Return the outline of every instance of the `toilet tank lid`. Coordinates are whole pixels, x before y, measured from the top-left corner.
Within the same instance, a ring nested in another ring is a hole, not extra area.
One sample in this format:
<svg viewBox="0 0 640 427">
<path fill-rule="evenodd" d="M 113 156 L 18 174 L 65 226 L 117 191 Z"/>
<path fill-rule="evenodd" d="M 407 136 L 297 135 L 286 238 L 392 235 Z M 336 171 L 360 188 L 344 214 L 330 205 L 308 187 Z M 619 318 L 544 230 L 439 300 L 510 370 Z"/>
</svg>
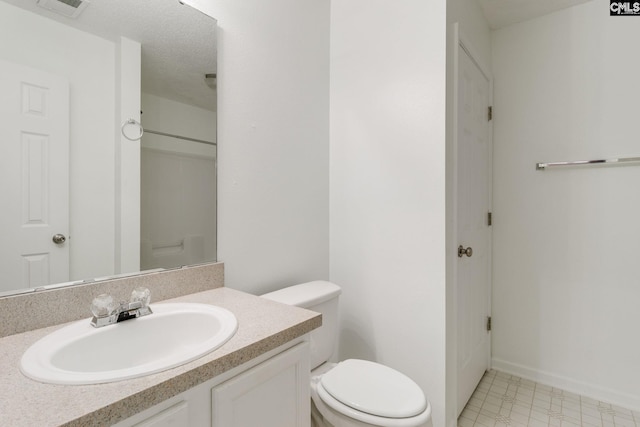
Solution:
<svg viewBox="0 0 640 427">
<path fill-rule="evenodd" d="M 262 295 L 262 297 L 275 301 L 289 305 L 296 306 L 303 308 L 308 308 L 337 297 L 341 292 L 341 288 L 335 284 L 327 281 L 322 281 L 318 280 L 288 287 Z"/>
</svg>

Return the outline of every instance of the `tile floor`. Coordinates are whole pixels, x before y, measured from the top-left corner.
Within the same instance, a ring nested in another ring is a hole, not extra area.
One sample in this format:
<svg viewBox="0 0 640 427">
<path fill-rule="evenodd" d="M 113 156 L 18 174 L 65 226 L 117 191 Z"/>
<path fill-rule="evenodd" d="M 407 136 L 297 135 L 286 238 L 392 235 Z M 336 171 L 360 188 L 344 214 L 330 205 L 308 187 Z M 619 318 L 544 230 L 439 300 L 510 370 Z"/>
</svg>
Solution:
<svg viewBox="0 0 640 427">
<path fill-rule="evenodd" d="M 640 427 L 640 413 L 557 389 L 497 371 L 491 370 L 485 374 L 458 420 L 458 427 L 494 427 L 513 426 L 517 427 L 532 426 L 572 427 L 576 426 L 597 427 Z"/>
</svg>

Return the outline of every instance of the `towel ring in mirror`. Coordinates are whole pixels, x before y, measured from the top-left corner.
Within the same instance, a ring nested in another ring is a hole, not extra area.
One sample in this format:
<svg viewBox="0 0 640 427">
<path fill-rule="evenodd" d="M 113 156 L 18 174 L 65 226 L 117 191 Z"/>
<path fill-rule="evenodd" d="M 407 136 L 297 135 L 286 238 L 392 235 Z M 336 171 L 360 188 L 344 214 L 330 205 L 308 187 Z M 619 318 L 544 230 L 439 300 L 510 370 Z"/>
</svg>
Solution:
<svg viewBox="0 0 640 427">
<path fill-rule="evenodd" d="M 131 141 L 136 141 L 140 140 L 144 133 L 144 131 L 143 127 L 140 122 L 139 122 L 131 117 L 130 119 L 123 123 L 122 127 L 121 128 L 122 135 L 127 139 Z M 125 132 L 125 128 L 129 125 L 137 125 L 139 128 L 139 133 L 140 134 L 135 137 L 129 137 Z"/>
</svg>

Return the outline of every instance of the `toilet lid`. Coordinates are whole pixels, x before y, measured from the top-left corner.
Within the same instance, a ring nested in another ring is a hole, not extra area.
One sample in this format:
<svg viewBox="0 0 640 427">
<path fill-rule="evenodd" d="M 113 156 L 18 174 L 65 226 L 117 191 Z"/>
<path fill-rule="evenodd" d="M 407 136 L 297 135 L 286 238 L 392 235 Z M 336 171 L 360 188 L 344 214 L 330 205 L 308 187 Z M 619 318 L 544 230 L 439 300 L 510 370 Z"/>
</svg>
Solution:
<svg viewBox="0 0 640 427">
<path fill-rule="evenodd" d="M 428 405 L 423 392 L 415 382 L 403 374 L 387 366 L 364 360 L 350 359 L 342 362 L 321 377 L 321 385 L 333 398 L 346 405 L 359 411 L 378 416 L 392 418 L 404 418 L 416 416 L 424 411 Z"/>
</svg>

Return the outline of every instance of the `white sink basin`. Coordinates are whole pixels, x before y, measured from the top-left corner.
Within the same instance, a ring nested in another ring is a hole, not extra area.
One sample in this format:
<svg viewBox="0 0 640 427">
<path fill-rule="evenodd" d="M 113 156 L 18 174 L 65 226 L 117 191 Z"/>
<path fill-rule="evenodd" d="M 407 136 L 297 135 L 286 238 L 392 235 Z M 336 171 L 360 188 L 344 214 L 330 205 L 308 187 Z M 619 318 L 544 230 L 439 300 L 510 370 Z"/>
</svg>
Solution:
<svg viewBox="0 0 640 427">
<path fill-rule="evenodd" d="M 166 370 L 192 361 L 220 347 L 234 335 L 237 329 L 237 320 L 231 312 L 220 307 L 193 303 L 152 304 L 153 314 L 99 328 L 92 327 L 88 318 L 55 331 L 36 342 L 24 354 L 21 361 L 21 370 L 27 376 L 38 381 L 57 384 L 92 384 L 110 382 L 138 377 Z"/>
</svg>

